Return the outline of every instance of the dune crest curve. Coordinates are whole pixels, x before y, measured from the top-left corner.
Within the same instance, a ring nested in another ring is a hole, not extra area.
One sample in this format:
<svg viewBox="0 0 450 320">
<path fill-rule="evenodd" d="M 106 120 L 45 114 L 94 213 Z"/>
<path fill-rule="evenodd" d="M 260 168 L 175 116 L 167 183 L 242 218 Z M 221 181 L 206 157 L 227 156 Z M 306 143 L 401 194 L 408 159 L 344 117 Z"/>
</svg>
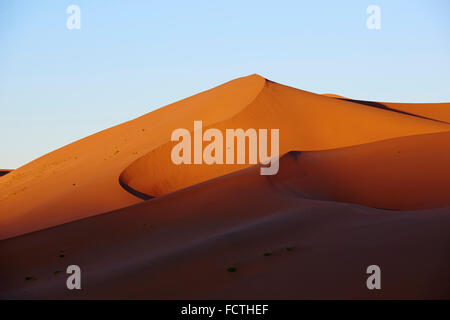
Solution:
<svg viewBox="0 0 450 320">
<path fill-rule="evenodd" d="M 250 164 L 225 166 L 215 165 L 177 166 L 171 162 L 170 153 L 174 143 L 170 141 L 171 133 L 178 128 L 192 128 L 193 121 L 202 120 L 204 128 L 216 128 L 222 131 L 228 128 L 280 129 L 280 154 L 294 150 L 317 151 L 351 147 L 396 138 L 446 132 L 450 131 L 450 125 L 447 123 L 378 108 L 372 108 L 356 103 L 312 93 L 275 83 L 255 74 L 239 78 L 161 108 L 135 119 L 102 131 L 70 144 L 43 156 L 2 177 L 0 181 L 0 239 L 8 238 L 115 210 L 142 202 L 145 197 L 158 197 L 231 173 L 247 168 Z"/>
</svg>

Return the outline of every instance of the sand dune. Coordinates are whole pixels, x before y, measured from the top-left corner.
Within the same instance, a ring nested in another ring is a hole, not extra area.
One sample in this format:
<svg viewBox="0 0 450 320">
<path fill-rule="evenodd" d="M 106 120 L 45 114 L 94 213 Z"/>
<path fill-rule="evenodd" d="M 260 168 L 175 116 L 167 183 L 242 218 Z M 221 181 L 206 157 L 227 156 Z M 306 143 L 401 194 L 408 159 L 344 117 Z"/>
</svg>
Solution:
<svg viewBox="0 0 450 320">
<path fill-rule="evenodd" d="M 447 271 L 450 260 L 450 149 L 450 104 L 411 104 L 362 101 L 331 94 L 321 95 L 285 86 L 254 75 L 234 80 L 67 145 L 2 176 L 0 180 L 0 262 L 0 298 L 251 298 L 255 299 L 274 298 L 450 298 L 450 275 Z M 203 121 L 203 128 L 280 129 L 280 169 L 276 176 L 261 176 L 259 165 L 174 165 L 171 160 L 171 133 L 178 128 L 192 130 L 195 119 Z M 65 268 L 70 264 L 80 265 L 83 273 L 83 291 L 68 291 L 65 286 Z M 383 291 L 370 291 L 365 287 L 366 267 L 372 264 L 380 265 L 383 272 Z M 229 266 L 237 267 L 237 273 L 226 272 Z"/>
<path fill-rule="evenodd" d="M 450 132 L 396 138 L 362 145 L 330 150 L 313 152 L 292 152 L 281 160 L 279 174 L 268 177 L 278 188 L 307 198 L 355 203 L 377 208 L 397 210 L 408 210 L 443 207 L 450 206 L 450 172 L 449 168 L 450 160 L 450 151 L 448 147 L 450 140 Z"/>
<path fill-rule="evenodd" d="M 400 112 L 411 115 L 415 115 L 421 117 L 434 120 L 450 123 L 450 103 L 403 103 L 381 102 L 369 101 L 350 99 L 346 97 L 335 94 L 322 94 L 325 96 L 351 102 L 358 103 L 364 105 L 382 109 Z"/>
<path fill-rule="evenodd" d="M 211 123 L 217 118 L 228 118 L 246 106 L 264 86 L 265 80 L 257 75 L 236 80 L 168 106 L 136 119 L 103 131 L 73 143 L 37 159 L 7 175 L 0 183 L 0 239 L 32 231 L 127 206 L 142 201 L 123 189 L 118 182 L 121 172 L 134 161 L 167 141 L 173 129 L 192 125 L 192 119 L 202 119 L 206 124 Z"/>
<path fill-rule="evenodd" d="M 450 296 L 448 265 L 450 257 L 450 212 L 448 208 L 441 209 L 393 212 L 350 204 L 304 199 L 296 192 L 280 188 L 279 184 L 291 185 L 302 159 L 302 153 L 297 164 L 283 166 L 284 175 L 277 177 L 277 186 L 272 180 L 260 175 L 256 166 L 205 182 L 134 206 L 6 240 L 0 241 L 0 260 L 9 262 L 0 266 L 0 296 L 10 298 L 188 298 L 192 299 L 239 298 L 261 299 L 336 298 L 384 299 L 389 298 L 441 298 Z M 82 291 L 70 291 L 65 288 L 65 268 L 70 264 L 77 264 L 83 269 Z M 382 291 L 370 291 L 365 287 L 366 267 L 372 264 L 380 265 L 383 272 Z M 294 153 L 289 153 L 281 161 L 292 162 Z M 233 265 L 238 270 L 232 274 L 225 269 Z M 24 280 L 27 275 L 37 280 Z"/>
<path fill-rule="evenodd" d="M 255 100 L 237 115 L 230 119 L 215 123 L 213 127 L 223 131 L 227 128 L 280 128 L 280 154 L 286 153 L 291 150 L 301 150 L 306 151 L 331 149 L 360 144 L 402 136 L 438 132 L 444 132 L 450 129 L 448 124 L 381 109 L 362 106 L 358 104 L 332 99 L 267 81 L 263 89 Z M 122 182 L 148 195 L 159 196 L 215 177 L 227 173 L 238 170 L 247 166 L 190 166 L 180 167 L 167 161 L 170 157 L 170 153 L 175 143 L 170 141 L 145 155 L 126 168 L 121 175 Z M 193 128 L 191 123 L 187 128 Z"/>
<path fill-rule="evenodd" d="M 342 99 L 342 100 L 351 102 L 380 109 L 392 111 L 411 116 L 416 116 L 425 119 L 440 121 L 446 123 L 450 122 L 450 103 L 418 103 L 414 104 L 410 103 L 390 103 L 382 102 L 384 103 L 369 101 L 346 99 Z"/>
<path fill-rule="evenodd" d="M 7 174 L 13 170 L 5 169 L 0 169 L 0 176 L 3 176 Z"/>
<path fill-rule="evenodd" d="M 445 122 L 450 124 L 450 103 L 394 103 L 384 102 L 383 104 L 389 108 L 429 118 Z"/>
<path fill-rule="evenodd" d="M 296 149 L 304 151 L 339 148 L 403 136 L 450 131 L 448 124 L 332 98 L 281 85 L 267 80 L 257 75 L 253 75 L 235 80 L 167 106 L 136 119 L 87 137 L 41 157 L 5 176 L 0 183 L 0 239 L 18 235 L 120 208 L 142 201 L 139 197 L 126 191 L 122 186 L 150 196 L 158 196 L 247 167 L 249 165 L 207 166 L 175 166 L 170 160 L 170 152 L 173 144 L 170 140 L 171 132 L 178 128 L 192 128 L 193 120 L 202 120 L 205 128 L 280 128 L 280 154 Z"/>
</svg>

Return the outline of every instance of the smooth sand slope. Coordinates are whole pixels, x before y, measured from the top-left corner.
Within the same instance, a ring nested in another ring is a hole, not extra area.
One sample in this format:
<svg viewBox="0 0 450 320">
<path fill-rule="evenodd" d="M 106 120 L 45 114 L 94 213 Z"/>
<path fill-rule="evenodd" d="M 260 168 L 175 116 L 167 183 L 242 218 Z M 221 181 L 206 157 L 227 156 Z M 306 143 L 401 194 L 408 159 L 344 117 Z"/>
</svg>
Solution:
<svg viewBox="0 0 450 320">
<path fill-rule="evenodd" d="M 410 157 L 420 156 L 411 144 L 417 137 L 413 136 L 331 151 L 289 152 L 280 161 L 280 174 L 274 177 L 260 176 L 258 167 L 252 167 L 123 209 L 6 240 L 0 241 L 0 260 L 8 262 L 0 264 L 0 298 L 187 298 L 191 299 L 240 298 L 252 299 L 345 298 L 377 299 L 400 298 L 449 298 L 450 294 L 448 266 L 450 261 L 450 208 L 396 212 L 337 202 L 305 199 L 303 195 L 304 189 L 304 167 L 318 161 L 312 172 L 328 164 L 331 156 L 338 160 L 338 166 L 354 165 L 357 172 L 382 158 L 373 159 L 363 155 L 384 152 L 388 158 L 392 147 L 410 151 Z M 78 264 L 82 270 L 82 291 L 67 291 L 65 268 L 71 264 Z M 371 291 L 366 289 L 366 267 L 374 263 L 382 268 L 382 291 Z M 361 163 L 345 163 L 340 154 L 345 150 L 359 158 Z M 421 137 L 423 143 L 442 138 L 433 134 Z M 317 190 L 321 176 L 312 191 L 323 195 L 330 190 Z M 380 178 L 389 179 L 390 169 L 385 170 Z M 237 269 L 233 274 L 226 270 L 231 265 Z M 425 169 L 432 175 L 434 169 Z M 351 183 L 359 181 L 349 177 Z"/>
<path fill-rule="evenodd" d="M 420 111 L 418 115 L 403 113 L 312 93 L 274 83 L 256 75 L 234 80 L 217 87 L 172 104 L 136 119 L 85 138 L 46 155 L 26 165 L 3 177 L 0 181 L 0 240 L 135 204 L 143 200 L 128 191 L 133 190 L 141 194 L 160 196 L 244 168 L 249 165 L 219 166 L 175 166 L 170 159 L 170 152 L 173 144 L 169 139 L 173 130 L 179 128 L 192 129 L 194 120 L 202 120 L 204 128 L 276 128 L 280 130 L 280 154 L 293 150 L 309 151 L 339 148 L 399 137 L 450 131 L 450 126 L 446 122 L 423 118 Z M 440 119 L 447 119 L 448 112 L 443 106 L 438 113 Z M 408 209 L 406 205 L 395 206 L 388 202 L 381 205 Z M 358 203 L 373 205 L 363 197 Z"/>
<path fill-rule="evenodd" d="M 292 192 L 306 198 L 355 203 L 377 208 L 396 210 L 410 210 L 450 206 L 450 148 L 448 148 L 450 140 L 450 132 L 439 133 L 397 138 L 361 145 L 324 151 L 293 153 L 280 164 L 280 172 L 276 175 L 268 177 L 276 186 L 287 192 Z"/>
<path fill-rule="evenodd" d="M 370 107 L 364 105 L 332 99 L 267 81 L 265 86 L 256 99 L 235 117 L 213 125 L 224 132 L 226 128 L 280 128 L 280 154 L 286 153 L 291 150 L 320 150 L 338 148 L 355 145 L 402 136 L 435 132 L 444 132 L 450 130 L 450 125 L 436 121 L 432 121 L 416 116 Z M 173 147 L 177 142 L 168 142 L 137 160 L 124 170 L 121 176 L 122 181 L 135 189 L 152 196 L 159 196 L 202 181 L 210 179 L 218 175 L 237 170 L 243 166 L 197 166 L 179 167 L 167 160 Z"/>
<path fill-rule="evenodd" d="M 214 89 L 165 107 L 136 119 L 103 131 L 78 141 L 46 155 L 16 170 L 0 181 L 0 239 L 17 235 L 112 210 L 142 201 L 124 190 L 118 183 L 120 174 L 130 163 L 169 140 L 173 129 L 192 125 L 192 119 L 201 119 L 206 123 L 212 123 L 217 118 L 227 118 L 238 112 L 248 104 L 264 86 L 265 80 L 257 75 L 236 80 Z"/>
</svg>

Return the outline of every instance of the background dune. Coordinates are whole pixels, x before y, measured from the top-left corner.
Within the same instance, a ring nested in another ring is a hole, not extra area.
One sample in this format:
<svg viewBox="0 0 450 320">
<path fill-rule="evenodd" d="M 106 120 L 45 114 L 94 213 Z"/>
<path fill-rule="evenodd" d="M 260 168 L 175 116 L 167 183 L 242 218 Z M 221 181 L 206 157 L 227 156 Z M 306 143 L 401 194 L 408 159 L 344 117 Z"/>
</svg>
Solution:
<svg viewBox="0 0 450 320">
<path fill-rule="evenodd" d="M 214 123 L 213 127 L 223 131 L 227 128 L 280 128 L 280 153 L 282 154 L 291 150 L 323 150 L 360 144 L 402 136 L 417 134 L 448 131 L 450 128 L 448 124 L 381 109 L 329 98 L 267 81 L 256 99 L 237 115 L 222 122 Z M 201 182 L 226 173 L 238 170 L 246 166 L 178 166 L 168 161 L 172 147 L 177 143 L 167 142 L 136 161 L 124 170 L 121 176 L 122 181 L 133 188 L 149 195 L 158 196 Z M 193 128 L 191 123 L 187 128 Z"/>
<path fill-rule="evenodd" d="M 421 117 L 444 122 L 450 123 L 450 103 L 403 103 L 381 102 L 359 100 L 351 99 L 335 94 L 322 94 L 325 96 L 351 102 L 358 103 L 364 105 L 387 110 L 402 112 L 406 113 L 410 115 L 415 115 Z"/>
</svg>

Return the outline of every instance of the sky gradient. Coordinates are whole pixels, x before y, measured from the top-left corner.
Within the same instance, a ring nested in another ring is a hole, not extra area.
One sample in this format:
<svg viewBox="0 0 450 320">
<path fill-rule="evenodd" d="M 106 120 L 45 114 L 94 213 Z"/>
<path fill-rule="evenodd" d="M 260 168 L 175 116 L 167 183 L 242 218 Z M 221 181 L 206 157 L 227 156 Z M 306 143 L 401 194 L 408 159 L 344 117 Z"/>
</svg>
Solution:
<svg viewBox="0 0 450 320">
<path fill-rule="evenodd" d="M 318 93 L 334 93 L 357 99 L 406 102 L 450 102 L 450 0 L 396 1 L 224 1 L 121 1 L 117 0 L 25 1 L 2 0 L 0 4 L 0 89 L 1 127 L 0 168 L 16 168 L 57 148 L 96 132 L 139 116 L 165 105 L 241 76 L 257 73 L 273 81 Z M 81 8 L 81 30 L 70 30 L 66 27 L 67 7 L 73 3 Z M 381 8 L 381 30 L 368 30 L 366 8 L 373 3 Z"/>
</svg>

